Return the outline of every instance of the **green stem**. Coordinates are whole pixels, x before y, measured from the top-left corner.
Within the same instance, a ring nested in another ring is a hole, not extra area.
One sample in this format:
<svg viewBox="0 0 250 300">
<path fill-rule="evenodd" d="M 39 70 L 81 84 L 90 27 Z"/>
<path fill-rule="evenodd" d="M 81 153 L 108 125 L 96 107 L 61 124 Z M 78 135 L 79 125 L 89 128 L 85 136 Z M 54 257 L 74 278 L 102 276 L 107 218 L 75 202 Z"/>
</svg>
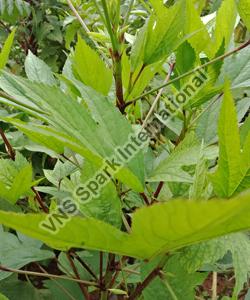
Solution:
<svg viewBox="0 0 250 300">
<path fill-rule="evenodd" d="M 0 270 L 3 271 L 15 273 L 24 275 L 26 274 L 32 276 L 38 276 L 42 277 L 49 278 L 61 279 L 75 282 L 80 283 L 82 283 L 88 286 L 94 286 L 98 287 L 99 285 L 95 282 L 88 281 L 82 280 L 77 279 L 69 277 L 58 275 L 53 274 L 36 272 L 30 271 L 25 271 L 7 267 L 0 265 Z"/>
<path fill-rule="evenodd" d="M 163 256 L 163 257 L 156 268 L 154 268 L 150 274 L 145 278 L 143 282 L 138 284 L 134 292 L 129 296 L 128 300 L 133 300 L 138 299 L 141 295 L 144 289 L 158 276 L 159 276 L 169 257 L 169 255 L 167 254 Z"/>
<path fill-rule="evenodd" d="M 116 50 L 113 54 L 114 72 L 115 83 L 116 89 L 117 105 L 120 110 L 122 113 L 124 112 L 125 104 L 123 93 L 123 89 L 122 72 L 121 54 L 117 51 Z"/>
<path fill-rule="evenodd" d="M 114 33 L 112 29 L 111 22 L 107 5 L 106 0 L 102 0 L 102 4 L 104 12 L 105 19 L 106 21 L 106 25 L 108 32 L 110 36 L 112 47 L 114 52 L 119 50 L 119 44 L 117 38 Z"/>
</svg>

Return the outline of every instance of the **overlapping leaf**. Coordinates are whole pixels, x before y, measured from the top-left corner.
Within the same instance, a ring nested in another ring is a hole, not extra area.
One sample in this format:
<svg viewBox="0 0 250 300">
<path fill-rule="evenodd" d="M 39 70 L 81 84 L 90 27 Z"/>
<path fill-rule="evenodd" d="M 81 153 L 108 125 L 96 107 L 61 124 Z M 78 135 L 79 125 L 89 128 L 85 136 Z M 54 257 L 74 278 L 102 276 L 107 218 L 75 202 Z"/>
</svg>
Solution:
<svg viewBox="0 0 250 300">
<path fill-rule="evenodd" d="M 62 92 L 59 88 L 40 84 L 34 83 L 22 78 L 3 73 L 0 79 L 0 86 L 8 93 L 13 96 L 14 100 L 10 100 L 12 104 L 18 103 L 18 107 L 30 111 L 38 117 L 46 121 L 50 126 L 24 124 L 18 121 L 13 120 L 13 124 L 17 124 L 19 129 L 24 131 L 31 139 L 59 153 L 63 152 L 65 146 L 79 153 L 101 168 L 104 159 L 105 160 L 115 156 L 115 148 L 122 147 L 127 144 L 129 135 L 133 133 L 132 129 L 127 121 L 107 98 L 98 97 L 94 94 L 88 94 L 89 99 L 93 96 L 92 103 L 101 118 L 98 125 L 94 116 L 91 116 L 86 107 Z M 139 191 L 143 189 L 143 167 L 137 167 L 142 166 L 143 160 L 140 152 L 120 171 L 115 175 L 128 185 Z M 47 138 L 52 138 L 52 142 Z"/>
</svg>

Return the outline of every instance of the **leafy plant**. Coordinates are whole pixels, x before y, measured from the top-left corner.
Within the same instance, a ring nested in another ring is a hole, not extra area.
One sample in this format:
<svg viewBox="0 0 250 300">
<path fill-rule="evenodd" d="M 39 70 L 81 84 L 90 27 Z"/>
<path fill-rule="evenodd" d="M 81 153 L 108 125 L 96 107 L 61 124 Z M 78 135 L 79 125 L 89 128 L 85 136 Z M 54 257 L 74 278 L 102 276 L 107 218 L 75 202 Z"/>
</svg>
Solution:
<svg viewBox="0 0 250 300">
<path fill-rule="evenodd" d="M 188 0 L 168 1 L 85 1 L 54 1 L 37 1 L 12 1 L 6 15 L 6 6 L 0 6 L 3 18 L 1 24 L 10 33 L 0 53 L 0 134 L 2 138 L 0 166 L 0 258 L 0 299 L 47 299 L 166 299 L 223 299 L 227 296 L 236 299 L 248 293 L 249 255 L 250 193 L 249 58 L 249 0 L 237 1 L 227 0 L 209 3 Z M 28 33 L 31 43 L 22 44 L 23 53 L 13 41 L 16 30 Z M 222 275 L 230 283 L 230 277 L 235 276 L 234 284 L 222 291 L 216 288 Z M 247 31 L 242 42 L 238 44 L 239 25 Z M 27 7 L 24 14 L 15 15 L 23 6 Z M 16 29 L 11 26 L 20 24 L 24 27 Z M 25 61 L 16 59 L 25 55 Z M 13 59 L 18 66 L 14 68 Z"/>
</svg>

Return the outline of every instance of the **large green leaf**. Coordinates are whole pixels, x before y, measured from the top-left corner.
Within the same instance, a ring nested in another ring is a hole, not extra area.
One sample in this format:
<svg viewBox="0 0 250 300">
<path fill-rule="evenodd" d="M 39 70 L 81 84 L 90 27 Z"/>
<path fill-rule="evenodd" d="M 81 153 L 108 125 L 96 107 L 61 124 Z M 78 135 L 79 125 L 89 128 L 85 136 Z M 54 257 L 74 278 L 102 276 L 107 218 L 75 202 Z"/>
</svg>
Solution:
<svg viewBox="0 0 250 300">
<path fill-rule="evenodd" d="M 27 105 L 39 119 L 41 118 L 49 123 L 49 127 L 44 125 L 26 126 L 17 121 L 19 129 L 24 131 L 28 136 L 36 142 L 42 142 L 43 145 L 55 151 L 62 150 L 63 144 L 61 139 L 65 140 L 65 147 L 68 147 L 82 155 L 99 167 L 103 167 L 104 161 L 114 157 L 119 161 L 119 153 L 116 153 L 115 149 L 127 145 L 130 136 L 133 132 L 131 126 L 125 118 L 110 101 L 87 86 L 84 95 L 86 100 L 93 100 L 87 103 L 93 112 L 92 116 L 83 103 L 78 103 L 76 100 L 62 92 L 59 88 L 35 83 L 19 77 L 3 73 L 0 79 L 0 86 L 8 93 L 14 97 L 13 103 L 17 102 L 20 107 L 24 101 L 23 109 L 26 110 Z M 143 161 L 141 153 L 137 153 L 134 157 L 119 170 L 115 176 L 129 186 L 138 191 L 143 190 Z M 56 148 L 48 139 L 51 135 L 56 143 Z M 58 152 L 63 153 L 64 151 Z"/>
<path fill-rule="evenodd" d="M 41 224 L 45 224 L 57 227 L 56 220 L 51 216 L 50 221 L 47 215 L 43 214 L 19 214 L 1 211 L 0 214 L 0 223 L 20 231 L 27 235 L 43 241 L 57 249 L 68 249 L 72 247 L 100 250 L 144 259 L 202 241 L 230 233 L 250 228 L 250 195 L 247 193 L 234 199 L 228 200 L 193 201 L 179 200 L 173 200 L 169 202 L 155 205 L 141 209 L 135 212 L 132 217 L 132 230 L 130 234 L 125 233 L 106 223 L 95 219 L 89 218 L 74 217 L 57 231 L 49 231 Z"/>
<path fill-rule="evenodd" d="M 184 2 L 186 6 L 185 9 L 186 13 L 185 26 L 185 30 L 186 34 L 189 34 L 193 32 L 196 32 L 196 34 L 188 39 L 189 42 L 195 50 L 198 55 L 203 51 L 204 51 L 209 43 L 211 43 L 211 39 L 206 28 L 201 19 L 197 10 L 194 6 L 193 1 L 188 0 Z"/>
<path fill-rule="evenodd" d="M 112 82 L 112 74 L 111 70 L 106 67 L 105 64 L 99 56 L 96 51 L 90 48 L 83 39 L 79 35 L 74 55 L 73 56 L 73 67 L 75 72 L 79 77 L 83 83 L 93 88 L 103 94 L 107 95 L 110 89 Z"/>
<path fill-rule="evenodd" d="M 249 133 L 241 152 L 240 138 L 236 111 L 230 90 L 229 83 L 227 83 L 224 92 L 224 97 L 221 109 L 218 128 L 219 142 L 219 155 L 218 168 L 214 174 L 211 177 L 214 189 L 217 195 L 221 197 L 230 197 L 235 193 L 249 187 L 250 181 L 249 182 L 250 160 L 250 133 Z"/>
</svg>

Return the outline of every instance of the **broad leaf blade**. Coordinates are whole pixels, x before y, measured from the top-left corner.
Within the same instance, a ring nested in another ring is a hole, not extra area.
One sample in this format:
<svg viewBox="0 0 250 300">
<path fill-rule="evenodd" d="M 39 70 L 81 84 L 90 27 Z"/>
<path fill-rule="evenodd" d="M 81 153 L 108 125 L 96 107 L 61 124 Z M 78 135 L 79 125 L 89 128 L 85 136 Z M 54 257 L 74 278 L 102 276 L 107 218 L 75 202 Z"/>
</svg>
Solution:
<svg viewBox="0 0 250 300">
<path fill-rule="evenodd" d="M 230 233 L 250 228 L 250 208 L 249 193 L 230 200 L 191 201 L 181 200 L 175 200 L 162 204 L 155 205 L 138 210 L 133 216 L 132 230 L 130 234 L 125 233 L 106 223 L 90 218 L 86 218 L 74 217 L 61 228 L 57 227 L 56 220 L 43 214 L 18 214 L 0 211 L 0 223 L 20 231 L 27 235 L 41 240 L 57 249 L 68 249 L 73 247 L 100 250 L 145 259 L 174 250 L 202 241 Z M 47 221 L 47 225 L 59 229 L 58 231 L 52 231 L 45 230 L 45 227 L 40 225 Z"/>
</svg>

